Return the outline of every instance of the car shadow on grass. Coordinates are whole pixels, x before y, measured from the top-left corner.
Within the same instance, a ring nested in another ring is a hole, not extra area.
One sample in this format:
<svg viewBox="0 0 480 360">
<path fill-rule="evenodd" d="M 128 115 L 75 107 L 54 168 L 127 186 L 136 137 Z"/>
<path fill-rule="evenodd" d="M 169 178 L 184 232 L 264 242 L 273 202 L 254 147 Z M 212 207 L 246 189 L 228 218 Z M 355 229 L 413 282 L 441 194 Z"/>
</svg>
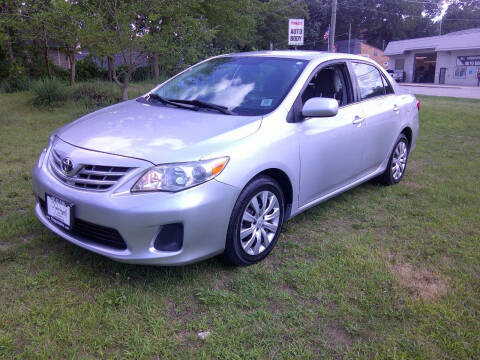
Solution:
<svg viewBox="0 0 480 360">
<path fill-rule="evenodd" d="M 113 278 L 117 284 L 125 283 L 133 284 L 138 281 L 147 286 L 155 284 L 157 286 L 163 283 L 164 285 L 180 283 L 184 285 L 193 284 L 208 275 L 226 273 L 236 268 L 225 263 L 217 256 L 197 263 L 179 266 L 140 265 L 118 262 L 98 254 L 94 253 L 70 243 L 56 235 L 52 234 L 52 241 L 57 241 L 65 243 L 60 245 L 61 251 L 56 252 L 55 256 L 57 261 L 61 262 L 81 277 L 93 278 L 107 282 Z"/>
<path fill-rule="evenodd" d="M 52 246 L 51 241 L 58 250 L 54 252 L 55 260 L 74 271 L 79 273 L 81 277 L 89 276 L 104 280 L 113 279 L 118 282 L 124 280 L 125 282 L 140 281 L 145 284 L 154 283 L 158 285 L 160 282 L 174 284 L 179 281 L 183 283 L 190 282 L 194 283 L 200 279 L 222 276 L 228 276 L 241 269 L 225 263 L 219 255 L 196 263 L 179 266 L 145 265 L 141 265 L 117 262 L 101 255 L 88 251 L 69 242 L 52 233 L 47 237 L 51 240 L 43 243 L 47 246 Z M 345 206 L 346 203 L 351 203 L 361 195 L 384 187 L 373 181 L 369 181 L 306 211 L 287 223 L 283 232 L 290 235 L 281 237 L 278 245 L 283 246 L 281 239 L 289 240 L 299 227 L 311 227 L 313 219 L 323 212 Z M 277 248 L 263 261 L 273 261 L 276 265 L 282 256 L 282 252 Z M 306 257 L 312 255 L 305 253 Z M 352 206 L 347 204 L 348 208 Z"/>
</svg>

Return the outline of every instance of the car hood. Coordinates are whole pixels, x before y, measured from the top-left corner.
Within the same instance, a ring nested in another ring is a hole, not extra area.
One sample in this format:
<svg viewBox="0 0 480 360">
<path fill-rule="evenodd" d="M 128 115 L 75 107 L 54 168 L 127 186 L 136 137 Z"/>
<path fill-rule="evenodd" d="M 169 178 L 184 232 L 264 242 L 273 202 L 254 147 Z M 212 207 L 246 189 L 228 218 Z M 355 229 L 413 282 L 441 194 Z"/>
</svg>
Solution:
<svg viewBox="0 0 480 360">
<path fill-rule="evenodd" d="M 59 138 L 72 145 L 91 150 L 147 160 L 155 164 L 174 162 L 193 161 L 199 159 L 257 131 L 261 124 L 261 116 L 236 116 L 226 115 L 209 111 L 193 111 L 184 109 L 162 106 L 132 100 L 105 108 L 82 117 L 58 130 L 56 134 Z"/>
</svg>

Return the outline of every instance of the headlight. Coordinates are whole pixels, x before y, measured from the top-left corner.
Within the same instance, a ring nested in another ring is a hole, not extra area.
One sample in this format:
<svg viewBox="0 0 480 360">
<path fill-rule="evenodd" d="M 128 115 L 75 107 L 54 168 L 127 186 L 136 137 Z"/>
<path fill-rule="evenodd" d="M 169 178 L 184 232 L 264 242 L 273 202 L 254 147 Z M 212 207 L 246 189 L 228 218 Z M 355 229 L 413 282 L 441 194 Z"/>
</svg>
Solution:
<svg viewBox="0 0 480 360">
<path fill-rule="evenodd" d="M 51 134 L 53 135 L 50 135 L 46 150 L 48 150 L 54 143 L 56 139 L 56 135 L 55 134 Z"/>
<path fill-rule="evenodd" d="M 183 190 L 197 185 L 212 179 L 216 177 L 223 170 L 227 164 L 229 159 L 228 157 L 224 157 L 208 160 L 184 163 L 176 163 L 160 165 L 155 166 L 148 170 L 135 184 L 130 191 L 134 192 L 161 191 L 167 191 L 174 192 Z"/>
<path fill-rule="evenodd" d="M 38 168 L 41 168 L 43 165 L 44 160 L 47 152 L 53 144 L 55 140 L 55 135 L 52 134 L 49 139 L 47 146 L 43 149 L 41 154 L 40 155 L 38 160 L 37 163 Z"/>
</svg>

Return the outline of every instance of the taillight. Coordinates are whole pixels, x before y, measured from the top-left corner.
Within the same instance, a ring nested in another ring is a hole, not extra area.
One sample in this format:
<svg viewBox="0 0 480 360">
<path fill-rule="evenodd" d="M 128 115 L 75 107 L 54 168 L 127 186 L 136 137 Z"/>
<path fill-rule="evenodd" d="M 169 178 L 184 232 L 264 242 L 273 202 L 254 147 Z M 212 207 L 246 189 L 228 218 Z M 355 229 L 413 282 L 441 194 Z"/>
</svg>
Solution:
<svg viewBox="0 0 480 360">
<path fill-rule="evenodd" d="M 418 111 L 420 111 L 421 105 L 420 101 L 417 100 L 417 107 Z"/>
</svg>

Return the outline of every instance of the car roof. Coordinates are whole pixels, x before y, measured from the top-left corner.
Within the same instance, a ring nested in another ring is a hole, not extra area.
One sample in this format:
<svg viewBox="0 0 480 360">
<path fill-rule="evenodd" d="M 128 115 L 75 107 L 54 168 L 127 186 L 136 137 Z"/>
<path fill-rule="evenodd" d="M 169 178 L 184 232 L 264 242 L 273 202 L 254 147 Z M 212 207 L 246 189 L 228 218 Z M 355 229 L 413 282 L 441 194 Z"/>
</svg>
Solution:
<svg viewBox="0 0 480 360">
<path fill-rule="evenodd" d="M 363 56 L 355 55 L 344 53 L 337 53 L 317 51 L 293 50 L 276 50 L 274 51 L 258 51 L 235 53 L 223 55 L 224 56 L 247 57 L 252 57 L 256 56 L 261 57 L 277 57 L 310 61 L 311 60 L 318 59 L 324 61 L 328 60 L 341 59 L 345 59 L 370 60 Z"/>
</svg>

